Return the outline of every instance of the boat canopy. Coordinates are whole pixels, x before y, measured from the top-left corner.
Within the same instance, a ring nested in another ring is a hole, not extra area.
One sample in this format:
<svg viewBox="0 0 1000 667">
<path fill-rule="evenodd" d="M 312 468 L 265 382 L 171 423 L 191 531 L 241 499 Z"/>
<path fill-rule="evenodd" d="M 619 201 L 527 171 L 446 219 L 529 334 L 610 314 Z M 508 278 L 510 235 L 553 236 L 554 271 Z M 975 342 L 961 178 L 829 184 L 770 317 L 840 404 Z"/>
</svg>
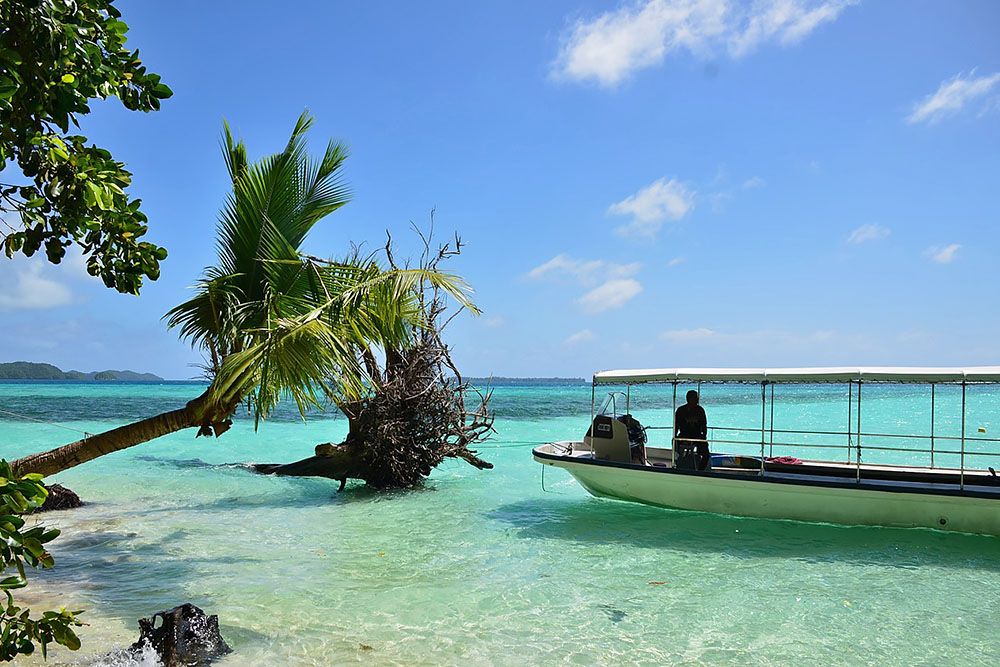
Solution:
<svg viewBox="0 0 1000 667">
<path fill-rule="evenodd" d="M 928 383 L 1000 383 L 1000 365 L 961 368 L 923 367 L 833 367 L 811 368 L 691 368 L 612 370 L 601 371 L 593 375 L 593 384 L 619 384 L 697 382 L 740 383 L 780 383 L 799 384 L 845 382 Z"/>
</svg>

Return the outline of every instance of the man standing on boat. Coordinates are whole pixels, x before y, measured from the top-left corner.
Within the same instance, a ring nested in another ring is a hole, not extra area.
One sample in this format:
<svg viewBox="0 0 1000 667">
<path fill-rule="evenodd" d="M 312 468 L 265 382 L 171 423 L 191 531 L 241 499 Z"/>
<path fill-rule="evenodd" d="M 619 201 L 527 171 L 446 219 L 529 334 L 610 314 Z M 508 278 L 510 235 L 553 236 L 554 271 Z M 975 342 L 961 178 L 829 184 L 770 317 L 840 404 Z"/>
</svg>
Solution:
<svg viewBox="0 0 1000 667">
<path fill-rule="evenodd" d="M 696 390 L 687 391 L 686 397 L 687 403 L 678 408 L 675 414 L 675 436 L 678 440 L 678 452 L 696 450 L 696 465 L 698 470 L 705 470 L 709 467 L 710 455 L 707 439 L 707 416 L 705 411 L 699 404 L 699 395 Z"/>
</svg>

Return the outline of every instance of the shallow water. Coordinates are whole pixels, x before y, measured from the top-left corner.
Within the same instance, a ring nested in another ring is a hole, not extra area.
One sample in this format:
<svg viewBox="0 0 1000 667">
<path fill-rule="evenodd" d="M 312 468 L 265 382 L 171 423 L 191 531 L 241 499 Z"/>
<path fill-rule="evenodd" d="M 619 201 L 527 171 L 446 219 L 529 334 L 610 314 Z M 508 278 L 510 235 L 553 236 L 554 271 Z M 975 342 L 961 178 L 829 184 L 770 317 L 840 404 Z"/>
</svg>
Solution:
<svg viewBox="0 0 1000 667">
<path fill-rule="evenodd" d="M 446 462 L 421 491 L 378 494 L 351 484 L 341 495 L 328 480 L 286 479 L 249 474 L 241 463 L 293 460 L 310 454 L 315 443 L 341 439 L 347 423 L 330 413 L 303 423 L 287 408 L 256 432 L 245 418 L 218 441 L 177 434 L 69 471 L 56 478 L 90 501 L 83 509 L 45 515 L 44 520 L 65 529 L 53 546 L 57 567 L 34 578 L 28 599 L 86 610 L 81 653 L 56 652 L 55 663 L 116 664 L 101 656 L 136 639 L 135 619 L 189 600 L 220 617 L 223 634 L 236 651 L 220 665 L 435 664 L 664 664 L 678 662 L 749 664 L 998 664 L 1000 656 L 996 633 L 1000 609 L 1000 539 L 914 530 L 825 526 L 677 512 L 591 498 L 563 471 L 547 469 L 544 490 L 528 444 L 580 436 L 590 412 L 590 387 L 497 387 L 497 438 L 481 451 L 497 468 L 480 472 L 461 462 Z M 198 385 L 0 383 L 0 408 L 89 433 L 180 405 L 200 392 Z M 848 421 L 846 387 L 778 388 L 774 429 L 844 430 Z M 865 387 L 864 431 L 898 434 L 929 432 L 930 390 L 920 387 Z M 711 424 L 760 427 L 760 388 L 705 386 L 702 391 Z M 76 439 L 72 431 L 0 414 L 0 455 L 8 458 Z M 969 389 L 967 433 L 991 438 L 1000 413 L 1000 395 L 977 387 Z M 669 425 L 670 389 L 634 389 L 631 408 L 644 423 Z M 959 392 L 938 388 L 935 430 L 939 435 L 960 434 Z M 926 463 L 925 453 L 881 452 L 883 460 Z M 728 446 L 729 451 L 759 452 L 760 431 L 739 436 L 755 444 Z M 845 445 L 845 438 L 829 436 L 814 443 Z M 994 444 L 971 443 L 969 449 L 998 451 Z M 915 442 L 882 438 L 876 444 Z"/>
</svg>

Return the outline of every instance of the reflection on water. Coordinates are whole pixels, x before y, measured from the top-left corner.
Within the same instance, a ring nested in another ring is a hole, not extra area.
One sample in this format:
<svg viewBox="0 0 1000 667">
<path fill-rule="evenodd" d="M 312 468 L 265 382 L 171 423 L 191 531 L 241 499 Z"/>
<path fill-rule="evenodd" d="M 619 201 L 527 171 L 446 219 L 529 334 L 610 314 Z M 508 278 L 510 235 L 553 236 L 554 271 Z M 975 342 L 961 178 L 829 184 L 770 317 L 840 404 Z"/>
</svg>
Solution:
<svg viewBox="0 0 1000 667">
<path fill-rule="evenodd" d="M 722 516 L 697 512 L 672 511 L 611 501 L 584 502 L 545 499 L 512 503 L 498 508 L 489 516 L 518 528 L 518 537 L 568 540 L 574 542 L 705 553 L 743 559 L 773 558 L 802 560 L 808 562 L 833 562 L 884 567 L 916 569 L 921 566 L 960 567 L 1000 571 L 1000 540 L 994 537 L 944 533 L 939 531 L 844 526 Z"/>
</svg>

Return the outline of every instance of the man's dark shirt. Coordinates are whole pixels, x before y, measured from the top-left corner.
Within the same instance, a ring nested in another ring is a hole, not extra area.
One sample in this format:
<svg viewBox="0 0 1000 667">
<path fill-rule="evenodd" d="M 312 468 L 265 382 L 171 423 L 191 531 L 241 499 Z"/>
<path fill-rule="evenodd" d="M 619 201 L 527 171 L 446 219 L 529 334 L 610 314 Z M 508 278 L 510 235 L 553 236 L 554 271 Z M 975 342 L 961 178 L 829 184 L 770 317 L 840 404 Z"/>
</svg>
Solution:
<svg viewBox="0 0 1000 667">
<path fill-rule="evenodd" d="M 676 410 L 675 419 L 675 425 L 678 437 L 682 438 L 699 439 L 705 439 L 707 436 L 707 417 L 704 409 L 699 405 L 684 404 Z"/>
</svg>

